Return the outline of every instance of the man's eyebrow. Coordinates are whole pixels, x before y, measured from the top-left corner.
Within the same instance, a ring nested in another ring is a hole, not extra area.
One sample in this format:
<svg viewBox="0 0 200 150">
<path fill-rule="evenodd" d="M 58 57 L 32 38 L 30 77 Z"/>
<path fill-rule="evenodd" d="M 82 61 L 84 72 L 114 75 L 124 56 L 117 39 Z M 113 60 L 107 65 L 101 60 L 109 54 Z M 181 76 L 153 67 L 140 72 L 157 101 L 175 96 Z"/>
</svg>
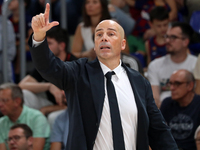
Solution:
<svg viewBox="0 0 200 150">
<path fill-rule="evenodd" d="M 99 28 L 101 29 L 98 29 L 94 32 L 97 32 L 102 30 L 104 29 Z"/>
<path fill-rule="evenodd" d="M 116 32 L 117 32 L 117 30 L 113 28 L 108 28 L 108 30 L 112 30 Z"/>
<path fill-rule="evenodd" d="M 117 32 L 117 30 L 112 28 L 108 28 L 107 30 L 111 30 Z M 100 28 L 99 30 L 98 28 L 95 32 L 101 31 L 104 30 Z"/>
</svg>

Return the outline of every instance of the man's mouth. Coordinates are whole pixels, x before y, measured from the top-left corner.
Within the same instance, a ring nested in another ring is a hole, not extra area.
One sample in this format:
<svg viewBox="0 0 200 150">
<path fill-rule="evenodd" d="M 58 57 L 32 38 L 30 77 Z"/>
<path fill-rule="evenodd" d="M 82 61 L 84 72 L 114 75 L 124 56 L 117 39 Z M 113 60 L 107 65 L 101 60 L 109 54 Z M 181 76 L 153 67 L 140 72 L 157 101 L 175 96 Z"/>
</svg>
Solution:
<svg viewBox="0 0 200 150">
<path fill-rule="evenodd" d="M 108 46 L 101 46 L 100 49 L 110 49 L 110 47 Z"/>
</svg>

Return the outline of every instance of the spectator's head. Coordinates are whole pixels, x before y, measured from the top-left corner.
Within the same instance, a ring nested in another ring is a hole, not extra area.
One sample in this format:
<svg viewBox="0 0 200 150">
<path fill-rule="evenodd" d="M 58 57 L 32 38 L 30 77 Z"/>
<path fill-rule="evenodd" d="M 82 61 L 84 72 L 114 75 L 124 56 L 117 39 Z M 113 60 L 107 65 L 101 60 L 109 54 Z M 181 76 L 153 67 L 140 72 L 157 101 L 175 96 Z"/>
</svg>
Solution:
<svg viewBox="0 0 200 150">
<path fill-rule="evenodd" d="M 83 18 L 84 26 L 89 27 L 87 26 L 91 26 L 91 17 L 95 17 L 100 18 L 99 22 L 106 19 L 111 19 L 111 18 L 108 8 L 108 0 L 85 0 L 85 2 L 83 6 Z"/>
<path fill-rule="evenodd" d="M 173 54 L 182 53 L 184 51 L 186 54 L 187 52 L 188 46 L 192 37 L 194 33 L 193 29 L 192 28 L 188 23 L 180 22 L 175 22 L 171 24 L 171 28 L 170 26 L 165 37 L 166 39 L 166 44 L 167 52 L 173 55 Z"/>
<path fill-rule="evenodd" d="M 121 51 L 125 49 L 126 44 L 126 40 L 124 38 L 124 31 L 122 27 L 116 22 L 112 20 L 104 20 L 98 24 L 95 30 L 95 45 L 94 49 L 99 60 L 106 63 L 107 60 L 118 61 L 120 60 L 121 52 Z M 108 65 L 110 65 L 109 63 Z"/>
<path fill-rule="evenodd" d="M 197 129 L 196 129 L 194 138 L 196 142 L 196 146 L 197 150 L 200 150 L 200 127 L 199 125 Z"/>
<path fill-rule="evenodd" d="M 18 11 L 19 9 L 19 0 L 11 0 L 11 1 L 8 6 L 8 9 L 13 12 L 14 11 Z M 26 9 L 30 6 L 31 0 L 24 0 L 25 9 Z"/>
<path fill-rule="evenodd" d="M 150 14 L 149 12 L 150 18 L 150 25 L 153 30 L 154 28 L 154 30 L 156 33 L 156 35 L 161 37 L 161 36 L 163 37 L 166 33 L 168 28 L 169 22 L 169 16 L 168 12 L 164 7 L 158 6 L 151 10 Z"/>
<path fill-rule="evenodd" d="M 13 83 L 5 83 L 1 85 L 0 86 L 0 110 L 2 113 L 4 115 L 9 116 L 7 117 L 12 118 L 17 115 L 17 112 L 20 112 L 22 110 L 23 106 L 23 96 L 21 88 L 17 85 Z"/>
<path fill-rule="evenodd" d="M 50 49 L 54 54 L 56 56 L 60 58 L 62 58 L 62 56 L 66 55 L 66 54 L 68 51 L 68 47 L 69 39 L 68 35 L 67 30 L 60 28 L 62 27 L 56 26 L 58 27 L 54 27 L 48 31 L 47 32 L 46 34 L 47 38 L 48 45 Z"/>
<path fill-rule="evenodd" d="M 32 150 L 33 144 L 33 136 L 32 138 L 33 134 L 32 131 L 29 126 L 28 126 L 25 124 L 17 124 L 13 126 L 10 129 L 9 134 L 8 132 L 8 137 L 7 142 L 10 150 Z"/>
<path fill-rule="evenodd" d="M 186 70 L 182 69 L 181 70 L 175 71 L 171 76 L 169 82 L 171 94 L 172 99 L 175 100 L 180 103 L 191 101 L 193 99 L 194 91 L 195 81 L 194 77 L 192 73 Z"/>
</svg>

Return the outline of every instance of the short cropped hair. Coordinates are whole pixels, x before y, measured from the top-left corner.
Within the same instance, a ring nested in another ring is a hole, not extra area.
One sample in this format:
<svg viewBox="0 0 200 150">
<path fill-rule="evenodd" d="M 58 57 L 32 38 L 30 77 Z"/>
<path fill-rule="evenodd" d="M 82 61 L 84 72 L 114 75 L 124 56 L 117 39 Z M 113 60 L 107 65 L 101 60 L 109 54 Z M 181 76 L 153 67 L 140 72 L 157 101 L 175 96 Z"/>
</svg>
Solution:
<svg viewBox="0 0 200 150">
<path fill-rule="evenodd" d="M 10 129 L 11 130 L 15 130 L 13 129 L 19 128 L 23 129 L 24 134 L 26 137 L 27 138 L 31 137 L 32 135 L 33 137 L 33 133 L 31 129 L 28 125 L 24 124 L 17 124 L 13 125 Z"/>
<path fill-rule="evenodd" d="M 184 36 L 190 40 L 191 42 L 194 32 L 193 28 L 187 23 L 183 22 L 172 22 L 171 27 L 172 28 L 179 27 L 181 29 L 183 36 Z"/>
<path fill-rule="evenodd" d="M 150 11 L 149 16 L 150 14 L 150 21 L 153 22 L 155 20 L 163 21 L 164 20 L 169 19 L 169 13 L 164 7 L 158 6 L 154 8 Z"/>
<path fill-rule="evenodd" d="M 58 43 L 63 42 L 64 42 L 66 46 L 65 45 L 65 50 L 66 54 L 68 52 L 69 38 L 67 30 L 64 29 L 59 26 L 55 26 L 57 27 L 54 27 L 47 31 L 46 35 L 47 37 L 55 39 Z"/>
<path fill-rule="evenodd" d="M 21 105 L 22 107 L 24 102 L 23 95 L 21 88 L 16 84 L 12 83 L 3 83 L 5 84 L 1 84 L 0 87 L 0 91 L 8 89 L 12 90 L 11 91 L 11 95 L 12 99 L 19 98 L 22 100 Z"/>
</svg>

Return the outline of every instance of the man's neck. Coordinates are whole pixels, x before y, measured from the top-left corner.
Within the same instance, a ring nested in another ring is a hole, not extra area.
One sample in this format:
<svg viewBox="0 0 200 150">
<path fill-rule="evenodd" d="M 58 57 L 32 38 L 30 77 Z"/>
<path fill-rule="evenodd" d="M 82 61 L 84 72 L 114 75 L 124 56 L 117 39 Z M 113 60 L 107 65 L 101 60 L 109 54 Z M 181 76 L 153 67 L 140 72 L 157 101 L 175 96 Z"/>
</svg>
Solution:
<svg viewBox="0 0 200 150">
<path fill-rule="evenodd" d="M 178 100 L 178 102 L 180 106 L 181 107 L 185 107 L 189 105 L 192 101 L 194 97 L 195 93 L 193 92 L 191 92 L 189 93 L 182 98 L 183 99 Z"/>
<path fill-rule="evenodd" d="M 120 63 L 120 59 L 116 59 L 116 58 L 112 60 L 113 59 L 109 59 L 109 61 L 108 61 L 105 59 L 100 59 L 98 58 L 100 62 L 104 64 L 106 66 L 111 70 L 113 70 L 117 67 L 118 67 Z"/>
<path fill-rule="evenodd" d="M 170 57 L 173 62 L 177 63 L 181 63 L 185 61 L 188 55 L 187 50 L 183 50 L 185 51 L 182 51 L 178 53 L 170 54 Z"/>
<path fill-rule="evenodd" d="M 60 54 L 59 57 L 62 61 L 65 61 L 67 56 L 67 54 L 68 53 L 64 52 Z"/>
<path fill-rule="evenodd" d="M 12 122 L 16 122 L 20 115 L 21 115 L 23 108 L 21 107 L 19 108 L 15 111 L 14 111 L 12 115 L 8 116 L 9 118 Z"/>
</svg>

